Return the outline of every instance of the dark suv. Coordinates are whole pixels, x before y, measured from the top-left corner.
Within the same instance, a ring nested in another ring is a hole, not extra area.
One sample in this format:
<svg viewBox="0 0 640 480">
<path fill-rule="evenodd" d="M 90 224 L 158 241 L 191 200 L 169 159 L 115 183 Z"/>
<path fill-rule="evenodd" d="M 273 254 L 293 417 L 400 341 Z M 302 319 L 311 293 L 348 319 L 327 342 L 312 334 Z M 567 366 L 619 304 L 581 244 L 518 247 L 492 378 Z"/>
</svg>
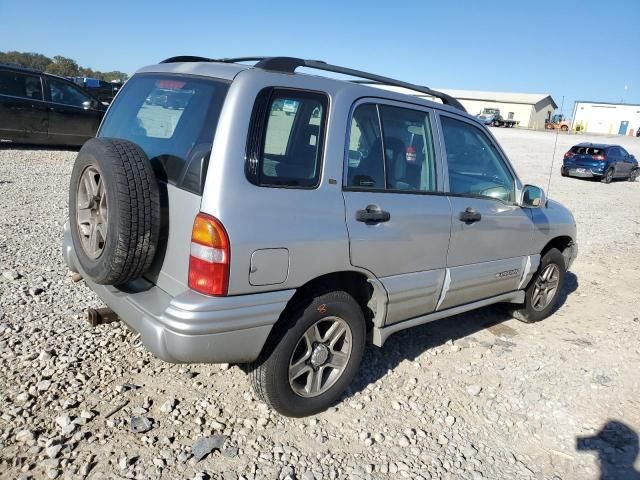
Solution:
<svg viewBox="0 0 640 480">
<path fill-rule="evenodd" d="M 9 140 L 20 143 L 80 146 L 88 139 L 95 136 L 106 108 L 98 99 L 64 78 L 17 66 L 0 65 L 0 140 Z"/>
</svg>

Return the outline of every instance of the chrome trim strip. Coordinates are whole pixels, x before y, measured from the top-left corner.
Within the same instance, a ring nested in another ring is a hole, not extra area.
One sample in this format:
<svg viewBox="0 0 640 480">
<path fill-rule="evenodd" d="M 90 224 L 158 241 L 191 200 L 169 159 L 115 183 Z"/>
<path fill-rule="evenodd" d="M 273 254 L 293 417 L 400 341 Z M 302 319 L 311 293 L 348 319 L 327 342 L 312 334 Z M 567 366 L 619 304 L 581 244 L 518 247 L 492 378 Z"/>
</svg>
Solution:
<svg viewBox="0 0 640 480">
<path fill-rule="evenodd" d="M 526 280 L 527 280 L 531 267 L 531 257 L 528 255 L 526 258 L 526 260 L 522 275 L 518 286 L 518 289 L 522 289 Z"/>
<path fill-rule="evenodd" d="M 438 311 L 438 310 L 443 302 L 448 291 L 449 290 L 451 281 L 450 270 L 449 268 L 446 268 L 445 272 L 445 276 L 441 293 L 440 294 L 435 310 Z"/>
</svg>

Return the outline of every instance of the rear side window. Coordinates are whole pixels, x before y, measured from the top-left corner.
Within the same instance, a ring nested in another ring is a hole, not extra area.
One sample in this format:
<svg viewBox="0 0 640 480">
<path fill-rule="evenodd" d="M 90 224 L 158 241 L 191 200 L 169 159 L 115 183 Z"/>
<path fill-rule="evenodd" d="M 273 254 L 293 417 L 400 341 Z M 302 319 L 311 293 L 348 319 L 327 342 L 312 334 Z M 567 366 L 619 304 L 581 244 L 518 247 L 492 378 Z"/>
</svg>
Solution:
<svg viewBox="0 0 640 480">
<path fill-rule="evenodd" d="M 248 136 L 246 174 L 251 183 L 262 186 L 302 188 L 315 188 L 319 185 L 327 109 L 327 96 L 318 93 L 284 89 L 269 89 L 264 90 L 258 95 L 252 116 L 251 129 Z"/>
<path fill-rule="evenodd" d="M 126 83 L 109 109 L 99 133 L 99 137 L 111 137 L 129 140 L 139 145 L 149 158 L 156 174 L 160 180 L 197 194 L 202 194 L 211 149 L 220 113 L 228 88 L 228 82 L 200 77 L 164 74 L 141 74 L 135 76 Z"/>
<path fill-rule="evenodd" d="M 7 95 L 29 99 L 42 100 L 43 98 L 41 81 L 39 76 L 24 74 L 18 72 L 8 71 L 0 71 L 0 95 Z"/>
<path fill-rule="evenodd" d="M 349 138 L 349 147 L 346 186 L 359 189 L 384 189 L 396 191 L 419 192 L 431 192 L 436 191 L 435 153 L 433 143 L 430 117 L 428 113 L 421 111 L 384 105 L 364 104 L 356 108 L 352 117 Z"/>
</svg>

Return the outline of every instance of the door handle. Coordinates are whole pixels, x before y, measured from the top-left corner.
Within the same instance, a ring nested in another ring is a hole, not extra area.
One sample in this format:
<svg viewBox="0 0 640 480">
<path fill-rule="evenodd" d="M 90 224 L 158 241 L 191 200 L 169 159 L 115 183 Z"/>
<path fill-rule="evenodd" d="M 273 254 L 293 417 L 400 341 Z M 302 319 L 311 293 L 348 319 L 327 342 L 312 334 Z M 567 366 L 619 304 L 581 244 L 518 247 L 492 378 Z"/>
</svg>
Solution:
<svg viewBox="0 0 640 480">
<path fill-rule="evenodd" d="M 365 210 L 358 210 L 356 214 L 356 220 L 368 224 L 376 224 L 382 222 L 386 222 L 390 220 L 390 213 L 381 209 L 379 206 L 372 204 L 367 206 Z"/>
<path fill-rule="evenodd" d="M 477 222 L 481 220 L 481 213 L 476 212 L 473 208 L 469 207 L 459 214 L 459 220 L 464 222 L 467 224 L 471 224 Z"/>
</svg>

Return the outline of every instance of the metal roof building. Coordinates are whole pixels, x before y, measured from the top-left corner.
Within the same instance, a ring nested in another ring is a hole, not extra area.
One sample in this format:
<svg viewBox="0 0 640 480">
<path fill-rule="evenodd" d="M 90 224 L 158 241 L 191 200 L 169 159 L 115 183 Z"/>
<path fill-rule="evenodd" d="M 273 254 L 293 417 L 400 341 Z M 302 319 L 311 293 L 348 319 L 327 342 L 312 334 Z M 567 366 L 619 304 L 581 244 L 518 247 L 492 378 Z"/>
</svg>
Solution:
<svg viewBox="0 0 640 480">
<path fill-rule="evenodd" d="M 580 130 L 592 133 L 632 135 L 640 128 L 640 105 L 634 104 L 613 103 L 586 101 L 576 101 L 574 105 L 573 114 L 573 129 L 579 128 Z"/>
<path fill-rule="evenodd" d="M 537 129 L 545 129 L 545 120 L 550 119 L 554 111 L 558 106 L 549 94 L 499 92 L 479 91 L 439 88 L 433 89 L 447 94 L 457 99 L 467 110 L 470 115 L 479 115 L 484 108 L 498 108 L 505 119 L 512 119 L 517 121 L 519 127 Z M 403 88 L 376 84 L 370 85 L 385 89 L 423 97 L 428 97 Z"/>
</svg>

